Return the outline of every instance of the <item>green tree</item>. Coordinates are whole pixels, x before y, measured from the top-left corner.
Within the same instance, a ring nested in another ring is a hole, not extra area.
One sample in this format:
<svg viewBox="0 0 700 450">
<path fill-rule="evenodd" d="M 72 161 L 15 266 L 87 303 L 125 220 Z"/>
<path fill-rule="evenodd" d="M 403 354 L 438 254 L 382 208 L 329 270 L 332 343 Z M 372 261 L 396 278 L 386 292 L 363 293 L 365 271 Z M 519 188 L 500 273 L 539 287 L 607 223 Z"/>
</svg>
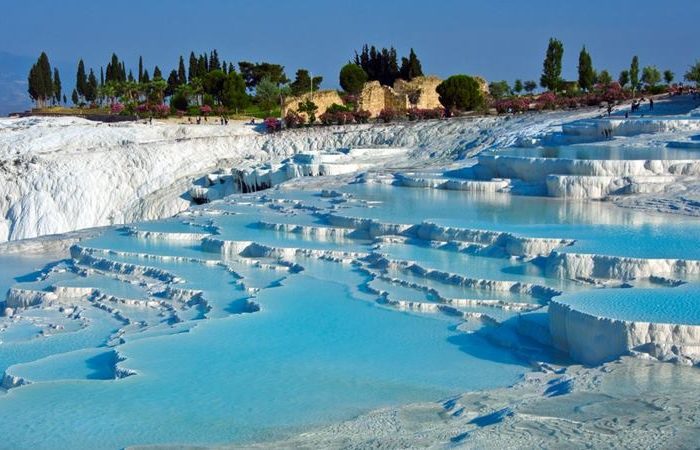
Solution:
<svg viewBox="0 0 700 450">
<path fill-rule="evenodd" d="M 237 111 L 246 107 L 249 103 L 249 97 L 246 91 L 246 86 L 244 78 L 234 71 L 230 71 L 227 76 L 223 86 L 222 101 L 227 108 L 236 110 Z"/>
<path fill-rule="evenodd" d="M 205 93 L 210 95 L 215 98 L 217 102 L 221 103 L 222 101 L 224 86 L 224 84 L 227 78 L 226 74 L 222 70 L 218 69 L 217 70 L 213 70 L 204 76 L 203 81 L 203 89 Z"/>
<path fill-rule="evenodd" d="M 67 104 L 67 99 L 65 94 L 63 94 L 62 98 L 64 106 L 65 105 Z"/>
<path fill-rule="evenodd" d="M 352 63 L 348 63 L 341 69 L 339 78 L 340 84 L 343 90 L 351 94 L 356 95 L 360 93 L 368 79 L 368 75 L 359 65 Z"/>
<path fill-rule="evenodd" d="M 518 79 L 516 79 L 514 83 L 513 90 L 513 91 L 519 95 L 521 94 L 524 88 L 522 80 Z"/>
<path fill-rule="evenodd" d="M 84 98 L 87 88 L 87 78 L 85 70 L 84 63 L 82 59 L 80 59 L 78 65 L 76 77 L 76 90 L 79 96 Z"/>
<path fill-rule="evenodd" d="M 153 80 L 161 79 L 162 80 L 163 78 L 162 73 L 159 67 L 156 65 L 153 72 Z"/>
<path fill-rule="evenodd" d="M 246 86 L 250 89 L 255 89 L 257 85 L 262 79 L 266 78 L 277 85 L 278 87 L 289 82 L 284 71 L 284 66 L 268 63 L 267 62 L 255 63 L 241 61 L 239 63 L 240 73 L 246 81 Z"/>
<path fill-rule="evenodd" d="M 171 96 L 175 93 L 175 89 L 179 86 L 179 82 L 177 72 L 174 70 L 172 70 L 169 75 L 167 81 L 167 87 L 165 92 L 165 96 Z"/>
<path fill-rule="evenodd" d="M 48 57 L 45 52 L 42 52 L 37 61 L 31 68 L 28 75 L 28 92 L 32 100 L 36 102 L 38 107 L 44 107 L 48 101 L 54 98 L 54 84 L 52 78 L 52 73 Z"/>
<path fill-rule="evenodd" d="M 500 81 L 494 81 L 489 84 L 489 91 L 491 96 L 496 100 L 504 98 L 510 94 L 510 87 L 506 80 Z"/>
<path fill-rule="evenodd" d="M 313 77 L 313 81 L 311 78 L 308 70 L 304 69 L 299 69 L 296 73 L 295 80 L 290 84 L 291 94 L 295 96 L 299 96 L 310 91 L 318 91 L 321 83 L 324 77 L 319 76 Z"/>
<path fill-rule="evenodd" d="M 420 62 L 415 53 L 413 48 L 410 48 L 409 58 L 403 57 L 401 67 L 399 71 L 402 79 L 409 81 L 417 77 L 423 76 L 422 66 Z"/>
<path fill-rule="evenodd" d="M 312 126 L 316 120 L 316 115 L 315 115 L 318 110 L 318 106 L 314 102 L 308 99 L 304 102 L 300 102 L 298 105 L 298 111 L 307 114 L 307 123 Z"/>
<path fill-rule="evenodd" d="M 90 103 L 94 102 L 97 98 L 98 90 L 98 83 L 94 72 L 91 68 L 88 77 L 86 91 L 84 96 L 85 96 L 86 101 L 90 102 Z"/>
<path fill-rule="evenodd" d="M 667 85 L 671 85 L 675 77 L 675 73 L 670 70 L 665 70 L 663 74 L 664 80 L 665 81 Z"/>
<path fill-rule="evenodd" d="M 531 94 L 535 91 L 537 87 L 537 83 L 533 80 L 529 80 L 524 82 L 524 87 L 525 91 L 529 94 Z"/>
<path fill-rule="evenodd" d="M 584 46 L 581 51 L 579 55 L 578 70 L 578 83 L 580 88 L 586 91 L 590 91 L 594 84 L 595 74 L 592 63 L 591 57 Z"/>
<path fill-rule="evenodd" d="M 60 103 L 62 94 L 62 87 L 59 72 L 57 68 L 54 68 L 53 79 L 53 95 L 55 103 Z"/>
<path fill-rule="evenodd" d="M 187 78 L 186 71 L 184 63 L 184 60 L 182 56 L 180 56 L 179 60 L 177 76 L 178 80 L 178 85 L 184 84 L 187 83 Z"/>
<path fill-rule="evenodd" d="M 642 82 L 649 88 L 654 88 L 661 80 L 661 74 L 659 70 L 654 66 L 644 66 L 642 73 Z"/>
<path fill-rule="evenodd" d="M 543 66 L 543 71 L 540 80 L 540 85 L 544 88 L 548 89 L 551 91 L 557 91 L 561 82 L 562 60 L 564 50 L 562 42 L 554 38 L 550 38 Z"/>
<path fill-rule="evenodd" d="M 628 70 L 622 70 L 619 75 L 618 79 L 619 85 L 623 88 L 629 83 L 630 79 L 630 75 Z"/>
<path fill-rule="evenodd" d="M 256 86 L 256 100 L 263 111 L 267 112 L 268 114 L 274 109 L 278 102 L 281 94 L 279 85 L 274 81 L 267 77 L 265 77 L 259 81 Z"/>
<path fill-rule="evenodd" d="M 700 61 L 696 61 L 687 71 L 684 75 L 684 77 L 687 81 L 696 83 L 696 87 L 700 86 Z"/>
<path fill-rule="evenodd" d="M 439 96 L 439 102 L 443 105 L 450 115 L 457 111 L 464 111 L 473 110 L 482 106 L 484 102 L 484 99 L 480 84 L 476 79 L 467 75 L 454 75 L 443 81 L 436 89 Z"/>
<path fill-rule="evenodd" d="M 606 70 L 602 70 L 597 76 L 597 82 L 602 85 L 606 87 L 610 85 L 612 82 L 612 77 L 608 71 Z"/>
<path fill-rule="evenodd" d="M 79 103 L 79 95 L 77 91 L 77 89 L 73 89 L 71 97 L 72 103 L 77 106 Z"/>
<path fill-rule="evenodd" d="M 192 80 L 199 77 L 198 68 L 198 61 L 194 53 L 195 52 L 191 52 L 189 58 L 189 81 L 192 82 Z"/>
<path fill-rule="evenodd" d="M 143 60 L 142 56 L 139 56 L 138 71 L 138 81 L 139 83 L 143 82 L 143 77 L 144 71 L 143 64 Z"/>
<path fill-rule="evenodd" d="M 630 82 L 633 94 L 633 97 L 639 84 L 639 61 L 638 56 L 635 55 L 632 60 L 630 67 L 629 74 Z"/>
</svg>

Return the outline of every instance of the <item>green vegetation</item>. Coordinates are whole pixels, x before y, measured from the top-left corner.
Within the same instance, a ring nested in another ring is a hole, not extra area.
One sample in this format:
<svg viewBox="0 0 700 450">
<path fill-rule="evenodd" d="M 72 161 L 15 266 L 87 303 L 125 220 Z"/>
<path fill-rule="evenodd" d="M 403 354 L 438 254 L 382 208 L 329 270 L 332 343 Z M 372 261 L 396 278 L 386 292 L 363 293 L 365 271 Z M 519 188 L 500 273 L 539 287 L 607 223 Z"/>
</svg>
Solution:
<svg viewBox="0 0 700 450">
<path fill-rule="evenodd" d="M 579 54 L 578 73 L 578 84 L 581 89 L 585 91 L 590 91 L 595 83 L 595 72 L 592 63 L 591 55 L 586 50 L 585 45 Z"/>
<path fill-rule="evenodd" d="M 700 61 L 696 61 L 688 70 L 685 74 L 684 77 L 687 81 L 696 83 L 696 87 L 700 87 Z"/>
<path fill-rule="evenodd" d="M 56 86 L 52 77 L 52 73 L 50 63 L 47 54 L 42 52 L 37 61 L 31 68 L 28 77 L 28 92 L 33 101 L 35 101 L 39 107 L 45 107 L 47 103 L 56 97 Z M 58 88 L 60 93 L 60 80 L 59 80 Z M 55 74 L 59 74 L 56 69 Z"/>
<path fill-rule="evenodd" d="M 474 110 L 482 107 L 484 103 L 484 97 L 479 82 L 474 78 L 467 75 L 454 75 L 442 82 L 436 89 L 439 96 L 439 100 L 446 110 L 449 116 L 457 112 Z"/>
<path fill-rule="evenodd" d="M 629 78 L 631 86 L 633 97 L 639 85 L 639 61 L 638 56 L 635 55 L 632 60 L 630 67 L 629 74 Z"/>
<path fill-rule="evenodd" d="M 374 46 L 369 47 L 366 43 L 359 54 L 355 51 L 354 64 L 360 67 L 365 73 L 368 81 L 379 81 L 381 85 L 392 86 L 397 79 L 403 79 L 409 81 L 414 78 L 423 75 L 422 66 L 413 49 L 411 49 L 408 58 L 403 57 L 401 68 L 398 67 L 397 53 L 394 47 L 378 49 Z"/>
<path fill-rule="evenodd" d="M 500 81 L 494 81 L 489 84 L 489 90 L 490 94 L 494 99 L 498 100 L 504 98 L 509 95 L 510 95 L 511 91 L 510 87 L 506 80 Z"/>
<path fill-rule="evenodd" d="M 661 74 L 659 70 L 654 66 L 644 66 L 642 73 L 642 82 L 646 85 L 648 89 L 652 89 L 656 87 L 656 86 L 661 80 Z"/>
<path fill-rule="evenodd" d="M 347 92 L 351 94 L 356 95 L 360 93 L 364 85 L 368 79 L 366 72 L 358 65 L 352 63 L 348 63 L 340 70 L 340 79 L 339 79 L 341 87 Z"/>
<path fill-rule="evenodd" d="M 543 66 L 543 71 L 540 80 L 540 84 L 542 87 L 554 92 L 558 90 L 561 82 L 562 60 L 564 50 L 562 42 L 554 38 L 550 38 Z"/>
</svg>

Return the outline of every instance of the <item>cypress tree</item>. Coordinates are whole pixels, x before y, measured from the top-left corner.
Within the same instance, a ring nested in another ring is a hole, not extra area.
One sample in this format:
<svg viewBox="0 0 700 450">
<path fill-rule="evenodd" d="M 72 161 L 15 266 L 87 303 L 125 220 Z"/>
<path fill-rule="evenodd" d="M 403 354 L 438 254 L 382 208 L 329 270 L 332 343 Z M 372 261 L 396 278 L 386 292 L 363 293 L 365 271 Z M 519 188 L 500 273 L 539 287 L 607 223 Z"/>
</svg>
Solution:
<svg viewBox="0 0 700 450">
<path fill-rule="evenodd" d="M 232 73 L 236 73 L 233 63 L 229 63 L 228 73 L 230 74 Z"/>
<path fill-rule="evenodd" d="M 148 71 L 149 70 L 144 70 L 142 77 L 142 79 L 141 83 L 149 83 L 150 81 L 150 77 Z"/>
<path fill-rule="evenodd" d="M 185 69 L 184 60 L 182 56 L 180 56 L 179 61 L 177 76 L 178 80 L 178 84 L 183 84 L 187 83 L 187 77 Z"/>
<path fill-rule="evenodd" d="M 97 99 L 97 90 L 98 84 L 97 79 L 92 69 L 90 69 L 87 82 L 87 90 L 85 94 L 86 101 L 93 102 Z"/>
<path fill-rule="evenodd" d="M 56 103 L 60 103 L 62 94 L 62 89 L 60 77 L 59 72 L 57 68 L 54 68 L 53 83 L 53 93 L 54 99 Z"/>
<path fill-rule="evenodd" d="M 198 67 L 197 72 L 200 77 L 204 77 L 208 72 L 208 60 L 206 54 L 201 54 L 198 60 Z"/>
<path fill-rule="evenodd" d="M 72 102 L 74 105 L 78 105 L 79 103 L 79 97 L 78 93 L 76 89 L 73 89 L 71 97 Z"/>
<path fill-rule="evenodd" d="M 171 96 L 174 94 L 175 90 L 179 84 L 178 75 L 176 71 L 172 70 L 169 75 L 168 79 L 167 80 L 167 86 L 165 92 L 165 96 Z"/>
<path fill-rule="evenodd" d="M 162 73 L 159 67 L 156 65 L 153 72 L 153 80 L 162 79 Z"/>
<path fill-rule="evenodd" d="M 218 56 L 217 50 L 213 50 L 210 54 L 209 65 L 208 69 L 211 71 L 216 70 L 220 70 L 220 62 Z"/>
<path fill-rule="evenodd" d="M 588 91 L 592 88 L 594 83 L 595 73 L 592 64 L 592 60 L 584 45 L 579 55 L 578 72 L 578 83 L 580 88 Z"/>
<path fill-rule="evenodd" d="M 100 67 L 100 86 L 104 86 L 105 82 L 104 72 L 102 67 Z"/>
<path fill-rule="evenodd" d="M 191 52 L 189 59 L 189 80 L 191 83 L 193 79 L 198 77 L 199 76 L 198 69 L 198 61 L 194 53 L 195 52 Z"/>
<path fill-rule="evenodd" d="M 76 77 L 76 90 L 78 95 L 85 98 L 85 94 L 87 87 L 87 79 L 83 60 L 79 59 L 78 67 Z"/>
<path fill-rule="evenodd" d="M 543 70 L 540 81 L 541 86 L 555 92 L 559 87 L 561 81 L 562 59 L 564 50 L 562 42 L 554 38 L 550 38 L 543 66 Z"/>
<path fill-rule="evenodd" d="M 128 78 L 126 79 L 130 82 L 134 82 L 135 81 L 132 71 L 130 70 L 128 74 Z"/>
<path fill-rule="evenodd" d="M 403 57 L 400 72 L 400 77 L 405 80 L 409 81 L 416 77 L 423 76 L 422 68 L 421 64 L 416 55 L 413 48 L 411 48 L 408 58 Z"/>
<path fill-rule="evenodd" d="M 138 81 L 139 83 L 143 82 L 143 77 L 144 73 L 143 68 L 143 61 L 142 56 L 139 56 L 138 71 Z"/>
<path fill-rule="evenodd" d="M 37 65 L 33 64 L 29 72 L 28 77 L 28 93 L 32 101 L 36 101 L 38 106 L 39 96 L 39 90 L 38 85 L 39 87 L 38 72 Z"/>
<path fill-rule="evenodd" d="M 639 83 L 639 61 L 638 56 L 635 55 L 632 60 L 629 72 L 629 77 L 632 89 L 633 96 Z"/>
<path fill-rule="evenodd" d="M 64 93 L 62 98 L 63 100 L 63 104 L 66 105 L 67 103 L 67 99 L 65 94 Z"/>
</svg>

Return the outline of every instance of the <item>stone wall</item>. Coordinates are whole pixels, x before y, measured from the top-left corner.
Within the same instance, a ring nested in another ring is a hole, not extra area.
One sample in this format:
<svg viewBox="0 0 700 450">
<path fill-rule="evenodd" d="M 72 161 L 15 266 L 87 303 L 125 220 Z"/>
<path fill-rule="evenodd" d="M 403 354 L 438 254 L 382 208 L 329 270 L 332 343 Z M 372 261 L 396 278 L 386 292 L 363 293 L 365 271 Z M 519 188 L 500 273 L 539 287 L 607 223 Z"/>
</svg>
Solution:
<svg viewBox="0 0 700 450">
<path fill-rule="evenodd" d="M 434 76 L 421 76 L 409 81 L 399 79 L 395 82 L 393 87 L 383 86 L 377 81 L 366 82 L 358 98 L 358 109 L 369 111 L 372 117 L 377 117 L 383 109 L 391 109 L 397 111 L 405 111 L 414 106 L 423 109 L 432 109 L 441 107 L 436 89 L 443 80 Z M 328 90 L 313 93 L 312 101 L 318 106 L 317 117 L 324 113 L 333 103 L 342 105 L 343 101 L 337 91 Z M 282 113 L 286 115 L 288 111 L 297 111 L 299 103 L 311 98 L 309 93 L 302 96 L 289 98 L 285 101 Z M 486 95 L 488 95 L 488 85 L 485 80 L 476 77 Z M 408 100 L 415 91 L 420 91 L 415 106 Z M 304 112 L 300 114 L 306 118 Z"/>
<path fill-rule="evenodd" d="M 283 118 L 290 111 L 297 112 L 299 103 L 310 99 L 317 105 L 318 109 L 316 113 L 317 118 L 322 114 L 333 104 L 343 105 L 343 101 L 337 91 L 333 90 L 315 91 L 312 95 L 310 92 L 299 97 L 289 97 L 284 103 L 282 112 Z M 299 113 L 303 117 L 307 120 L 306 113 Z"/>
<path fill-rule="evenodd" d="M 410 94 L 415 91 L 420 91 L 418 101 L 415 105 L 411 105 L 409 100 L 409 107 L 412 106 L 423 109 L 433 109 L 441 106 L 438 95 L 436 91 L 437 86 L 443 81 L 436 76 L 426 76 L 424 77 L 417 77 L 410 81 L 398 79 L 394 84 L 394 91 L 399 94 L 404 95 L 410 98 Z"/>
</svg>

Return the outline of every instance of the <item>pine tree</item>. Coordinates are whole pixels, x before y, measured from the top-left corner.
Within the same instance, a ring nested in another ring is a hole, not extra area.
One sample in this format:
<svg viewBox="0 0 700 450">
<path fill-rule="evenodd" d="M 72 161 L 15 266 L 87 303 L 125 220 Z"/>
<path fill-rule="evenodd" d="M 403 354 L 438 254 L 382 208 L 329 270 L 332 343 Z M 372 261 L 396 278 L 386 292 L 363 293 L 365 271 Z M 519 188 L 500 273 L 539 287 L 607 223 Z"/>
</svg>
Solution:
<svg viewBox="0 0 700 450">
<path fill-rule="evenodd" d="M 142 56 L 139 56 L 138 71 L 138 81 L 139 83 L 143 82 L 143 76 L 144 72 L 143 65 L 143 61 Z"/>
<path fill-rule="evenodd" d="M 543 66 L 543 70 L 540 81 L 541 86 L 552 91 L 557 91 L 561 83 L 562 59 L 564 50 L 562 42 L 554 38 L 550 38 Z"/>
<path fill-rule="evenodd" d="M 161 70 L 160 69 L 160 68 L 156 65 L 153 72 L 153 80 L 163 79 Z"/>
<path fill-rule="evenodd" d="M 180 56 L 179 61 L 177 76 L 178 80 L 178 84 L 186 84 L 187 82 L 187 77 L 184 62 L 184 60 L 182 56 Z"/>
<path fill-rule="evenodd" d="M 105 82 L 104 72 L 102 67 L 100 67 L 100 86 L 104 86 Z"/>
<path fill-rule="evenodd" d="M 639 84 L 639 58 L 635 55 L 632 60 L 629 72 L 629 76 L 632 89 L 633 92 L 633 96 Z"/>
<path fill-rule="evenodd" d="M 134 82 L 135 81 L 132 71 L 130 70 L 128 74 L 127 80 L 130 82 Z"/>
<path fill-rule="evenodd" d="M 54 67 L 53 78 L 53 95 L 55 103 L 60 103 L 62 94 L 62 89 L 60 77 L 58 69 Z"/>
<path fill-rule="evenodd" d="M 150 78 L 148 70 L 144 70 L 141 83 L 148 83 L 150 82 Z"/>
<path fill-rule="evenodd" d="M 205 54 L 201 54 L 198 60 L 197 68 L 197 72 L 199 77 L 203 77 L 209 72 L 208 67 L 208 60 Z"/>
<path fill-rule="evenodd" d="M 409 81 L 417 77 L 423 76 L 422 68 L 421 64 L 416 55 L 412 47 L 408 58 L 402 58 L 402 63 L 400 71 L 400 75 L 402 79 Z"/>
<path fill-rule="evenodd" d="M 79 103 L 79 95 L 76 88 L 72 92 L 71 99 L 73 104 L 77 106 Z"/>
<path fill-rule="evenodd" d="M 581 51 L 579 55 L 578 70 L 578 83 L 580 88 L 588 92 L 593 87 L 595 75 L 590 55 L 584 46 Z"/>
<path fill-rule="evenodd" d="M 79 59 L 78 67 L 76 77 L 76 88 L 77 94 L 81 97 L 85 97 L 85 93 L 87 88 L 87 79 L 83 60 Z"/>
</svg>

